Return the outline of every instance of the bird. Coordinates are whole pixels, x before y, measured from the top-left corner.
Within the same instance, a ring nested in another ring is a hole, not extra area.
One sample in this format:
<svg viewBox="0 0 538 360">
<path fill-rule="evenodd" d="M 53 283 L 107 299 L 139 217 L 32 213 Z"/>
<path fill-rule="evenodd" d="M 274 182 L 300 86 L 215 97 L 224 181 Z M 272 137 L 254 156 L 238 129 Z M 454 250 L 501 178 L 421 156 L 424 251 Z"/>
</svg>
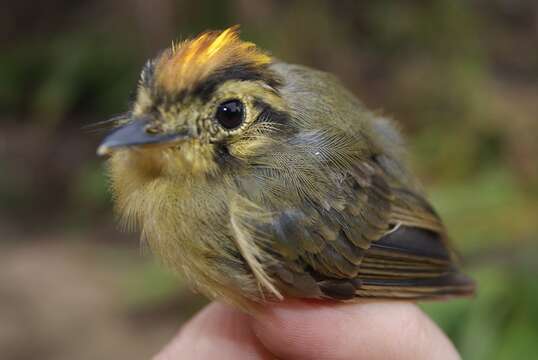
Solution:
<svg viewBox="0 0 538 360">
<path fill-rule="evenodd" d="M 460 270 L 460 262 L 441 219 L 428 200 L 421 185 L 409 168 L 405 143 L 395 121 L 369 109 L 332 74 L 280 61 L 253 43 L 240 39 L 238 25 L 222 30 L 211 30 L 174 44 L 143 65 L 133 101 L 128 110 L 110 121 L 111 130 L 98 147 L 98 155 L 107 156 L 107 172 L 119 221 L 129 228 L 138 230 L 155 255 L 167 266 L 184 276 L 195 291 L 250 311 L 265 304 L 291 298 L 349 302 L 367 298 L 417 301 L 473 295 L 475 287 L 474 281 Z"/>
</svg>

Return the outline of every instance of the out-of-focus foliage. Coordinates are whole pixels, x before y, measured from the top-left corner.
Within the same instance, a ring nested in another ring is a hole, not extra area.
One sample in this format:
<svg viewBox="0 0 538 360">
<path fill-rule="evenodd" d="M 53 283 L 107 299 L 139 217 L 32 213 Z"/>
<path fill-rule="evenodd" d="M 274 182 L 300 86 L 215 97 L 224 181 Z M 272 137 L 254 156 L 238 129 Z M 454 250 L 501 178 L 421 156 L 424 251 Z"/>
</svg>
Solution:
<svg viewBox="0 0 538 360">
<path fill-rule="evenodd" d="M 33 2 L 25 0 L 3 4 L 0 19 L 0 230 L 5 248 L 33 247 L 44 237 L 55 238 L 54 245 L 67 249 L 85 246 L 97 252 L 123 295 L 110 301 L 134 313 L 166 314 L 187 316 L 195 307 L 186 290 L 176 290 L 181 285 L 136 250 L 136 236 L 120 236 L 114 229 L 112 211 L 100 160 L 93 153 L 101 135 L 81 130 L 82 126 L 125 111 L 142 63 L 175 40 L 207 29 L 242 24 L 243 37 L 258 43 L 283 60 L 305 64 L 334 73 L 371 108 L 397 119 L 409 140 L 410 158 L 461 251 L 466 266 L 480 284 L 476 299 L 424 305 L 425 309 L 450 335 L 465 359 L 509 359 L 532 358 L 538 350 L 538 287 L 535 277 L 538 272 L 538 160 L 538 3 L 532 0 L 349 1 L 296 0 L 174 1 L 125 0 L 82 2 L 59 0 Z M 13 346 L 15 356 L 31 353 L 22 338 L 20 347 Z M 161 318 L 150 316 L 143 326 L 156 327 Z M 45 253 L 51 242 L 41 243 Z M 77 332 L 63 334 L 67 340 Z M 93 268 L 86 268 L 89 278 Z"/>
</svg>

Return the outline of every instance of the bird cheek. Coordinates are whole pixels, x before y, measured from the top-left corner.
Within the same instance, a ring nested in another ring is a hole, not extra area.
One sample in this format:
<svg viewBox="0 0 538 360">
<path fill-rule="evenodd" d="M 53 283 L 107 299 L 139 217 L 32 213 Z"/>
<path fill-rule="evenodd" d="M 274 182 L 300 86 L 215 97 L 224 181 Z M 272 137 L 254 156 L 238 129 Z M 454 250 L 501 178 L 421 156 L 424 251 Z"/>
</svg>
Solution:
<svg viewBox="0 0 538 360">
<path fill-rule="evenodd" d="M 217 165 L 214 160 L 214 148 L 209 144 L 202 144 L 196 140 L 192 140 L 181 144 L 181 147 L 168 151 L 163 155 L 166 166 L 164 170 L 165 174 L 173 178 L 182 179 L 186 177 L 194 177 L 206 175 L 206 174 L 215 172 L 217 169 Z"/>
<path fill-rule="evenodd" d="M 258 138 L 247 138 L 229 144 L 229 151 L 232 156 L 241 159 L 245 159 L 256 156 L 270 145 L 271 142 L 270 139 Z"/>
</svg>

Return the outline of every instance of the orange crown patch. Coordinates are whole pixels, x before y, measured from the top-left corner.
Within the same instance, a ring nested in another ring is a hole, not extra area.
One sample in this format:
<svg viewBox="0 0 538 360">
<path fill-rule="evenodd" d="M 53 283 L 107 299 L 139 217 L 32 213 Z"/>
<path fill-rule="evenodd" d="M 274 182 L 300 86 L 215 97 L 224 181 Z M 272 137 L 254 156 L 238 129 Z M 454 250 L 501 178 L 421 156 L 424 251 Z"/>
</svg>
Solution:
<svg viewBox="0 0 538 360">
<path fill-rule="evenodd" d="M 159 59 L 155 70 L 157 84 L 166 91 L 175 92 L 192 89 L 206 79 L 216 71 L 232 67 L 236 65 L 247 66 L 251 68 L 265 68 L 271 61 L 271 57 L 257 48 L 254 43 L 241 41 L 239 37 L 239 26 L 234 26 L 222 31 L 212 31 L 206 32 L 193 39 L 174 44 Z"/>
</svg>

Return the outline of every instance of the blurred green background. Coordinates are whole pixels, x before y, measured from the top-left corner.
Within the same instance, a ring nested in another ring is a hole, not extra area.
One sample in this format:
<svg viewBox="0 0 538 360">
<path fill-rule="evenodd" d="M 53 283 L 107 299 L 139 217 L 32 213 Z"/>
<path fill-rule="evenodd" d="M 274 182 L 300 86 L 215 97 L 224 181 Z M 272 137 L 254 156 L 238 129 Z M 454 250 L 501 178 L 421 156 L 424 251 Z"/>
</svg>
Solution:
<svg viewBox="0 0 538 360">
<path fill-rule="evenodd" d="M 143 61 L 175 40 L 206 30 L 241 24 L 243 38 L 256 42 L 280 58 L 333 72 L 371 108 L 398 120 L 409 141 L 414 166 L 461 251 L 467 269 L 480 284 L 476 299 L 424 304 L 425 309 L 451 337 L 465 359 L 531 359 L 538 353 L 538 117 L 538 2 L 533 0 L 335 1 L 246 1 L 155 1 L 137 0 L 91 1 L 53 0 L 45 1 L 1 1 L 0 33 L 0 358 L 4 359 L 52 359 L 147 358 L 165 344 L 183 322 L 206 301 L 186 289 L 180 281 L 160 267 L 140 245 L 137 236 L 116 230 L 101 159 L 94 154 L 100 135 L 81 130 L 83 126 L 125 111 Z"/>
</svg>

